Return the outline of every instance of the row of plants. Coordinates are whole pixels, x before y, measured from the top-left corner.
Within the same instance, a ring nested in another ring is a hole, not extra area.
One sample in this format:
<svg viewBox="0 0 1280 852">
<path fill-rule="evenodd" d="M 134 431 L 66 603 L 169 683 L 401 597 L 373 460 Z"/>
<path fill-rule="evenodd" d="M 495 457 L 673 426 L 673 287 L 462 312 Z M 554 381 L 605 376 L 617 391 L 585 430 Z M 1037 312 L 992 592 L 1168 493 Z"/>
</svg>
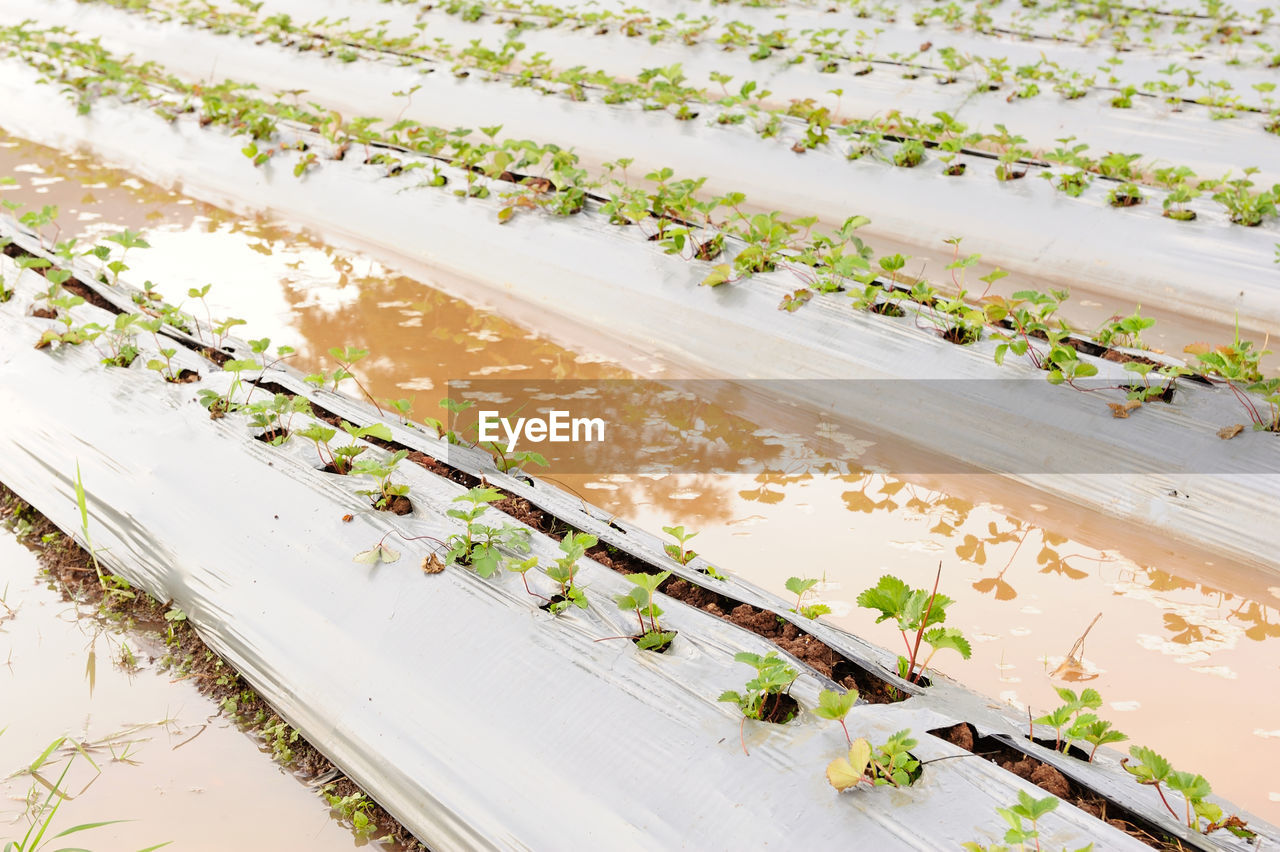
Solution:
<svg viewBox="0 0 1280 852">
<path fill-rule="evenodd" d="M 1141 155 L 1112 152 L 1094 158 L 1088 155 L 1089 146 L 1067 136 L 1050 152 L 1027 148 L 1027 139 L 998 124 L 991 133 L 974 132 L 946 112 L 938 111 L 927 121 L 890 109 L 881 115 L 861 118 L 840 116 L 841 89 L 831 89 L 832 104 L 822 104 L 813 98 L 793 100 L 784 108 L 768 100 L 771 93 L 750 79 L 731 90 L 732 76 L 713 73 L 719 92 L 690 85 L 680 65 L 650 68 L 622 77 L 580 66 L 557 70 L 542 52 L 526 56 L 524 44 L 513 39 L 489 47 L 476 40 L 461 49 L 436 38 L 429 46 L 410 49 L 414 37 L 392 38 L 383 30 L 348 31 L 326 21 L 297 24 L 286 14 L 259 19 L 250 13 L 223 13 L 219 18 L 193 6 L 181 6 L 174 14 L 187 24 L 269 40 L 301 50 L 312 50 L 320 43 L 329 54 L 351 62 L 360 57 L 352 48 L 380 53 L 398 63 L 449 61 L 459 76 L 481 71 L 489 78 L 576 100 L 596 99 L 607 104 L 638 103 L 648 110 L 663 110 L 678 120 L 690 120 L 711 109 L 710 124 L 750 126 L 760 138 L 777 138 L 785 133 L 799 137 L 790 145 L 797 154 L 820 147 L 835 147 L 850 159 L 878 160 L 902 167 L 917 167 L 933 152 L 945 175 L 965 175 L 966 165 L 955 160 L 960 153 L 972 153 L 998 158 L 997 180 L 1014 180 L 1027 175 L 1029 165 L 1062 167 L 1036 172 L 1070 197 L 1078 197 L 1097 176 L 1115 185 L 1107 198 L 1114 207 L 1131 207 L 1146 200 L 1139 185 L 1163 187 L 1165 216 L 1182 222 L 1196 217 L 1185 205 L 1204 194 L 1222 206 L 1230 222 L 1253 227 L 1276 215 L 1277 188 L 1255 190 L 1249 177 L 1256 169 L 1245 168 L 1243 178 L 1198 176 L 1188 165 L 1163 166 L 1141 161 Z M 1012 97 L 1037 89 L 1047 73 L 1033 65 L 1021 67 L 1009 79 L 1021 88 Z M 1256 86 L 1270 115 L 1266 128 L 1280 133 L 1280 103 L 1273 97 L 1274 83 L 1261 83 Z M 1173 64 L 1162 71 L 1175 80 L 1185 73 L 1189 81 L 1196 79 L 1196 72 Z M 1114 107 L 1132 106 L 1131 85 L 1111 100 Z M 1176 101 L 1177 86 L 1166 82 L 1161 90 Z M 415 90 L 399 93 L 409 103 Z M 985 91 L 995 85 L 983 81 L 979 87 Z M 117 5 L 120 0 L 96 0 Z"/>
<path fill-rule="evenodd" d="M 258 360 L 215 358 L 210 366 L 233 374 L 225 394 L 204 388 L 197 398 L 215 420 L 238 412 L 274 446 L 281 446 L 294 435 L 313 441 L 319 461 L 334 474 L 370 474 L 378 487 L 361 491 L 377 509 L 386 509 L 393 497 L 408 495 L 408 485 L 390 482 L 396 467 L 409 453 L 402 446 L 376 463 L 360 457 L 370 448 L 356 442 L 390 442 L 393 434 L 384 423 L 356 426 L 340 420 L 350 444 L 330 445 L 337 432 L 315 423 L 294 429 L 295 415 L 322 415 L 303 398 L 276 391 L 270 400 L 251 401 L 261 383 L 241 380 L 245 371 L 264 372 L 295 353 L 279 347 L 274 360 L 268 361 L 269 340 L 264 338 L 247 344 Z M 588 588 L 578 580 L 581 561 L 599 541 L 588 533 L 570 530 L 559 541 L 560 556 L 541 572 L 549 594 L 534 590 L 528 577 L 540 560 L 530 556 L 530 529 L 507 522 L 491 524 L 489 510 L 509 495 L 482 483 L 457 496 L 448 514 L 460 522 L 462 529 L 436 544 L 422 565 L 429 573 L 457 565 L 487 580 L 506 570 L 519 575 L 525 590 L 553 615 L 588 606 Z M 932 590 L 913 589 L 896 577 L 886 576 L 858 597 L 858 605 L 877 611 L 877 621 L 895 619 L 909 655 L 899 657 L 898 674 L 903 681 L 927 688 L 926 672 L 935 653 L 950 648 L 968 659 L 971 647 L 959 629 L 943 626 L 952 600 L 939 592 L 941 565 Z M 859 700 L 857 689 L 821 691 L 814 715 L 840 723 L 850 749 L 826 767 L 827 778 L 838 792 L 861 785 L 909 787 L 919 777 L 924 765 L 910 751 L 917 743 L 909 730 L 898 731 L 878 745 L 850 735 L 846 717 Z M 745 724 L 749 720 L 785 725 L 801 710 L 789 693 L 800 672 L 777 655 L 742 652 L 734 658 L 755 671 L 742 690 L 728 690 L 719 697 L 741 711 L 740 736 L 746 753 Z M 1130 753 L 1140 763 L 1125 767 L 1141 783 L 1155 786 L 1167 808 L 1173 811 L 1161 785 L 1185 798 L 1190 829 L 1207 832 L 1223 828 L 1246 833 L 1244 825 L 1205 800 L 1211 791 L 1203 777 L 1175 772 L 1151 750 L 1135 746 Z M 657 592 L 671 576 L 671 570 L 625 574 L 632 590 L 613 596 L 618 609 L 636 617 L 637 633 L 604 639 L 631 639 L 639 651 L 665 652 L 677 635 L 664 627 Z M 1101 706 L 1101 698 L 1091 689 L 1079 695 L 1060 689 L 1066 703 L 1035 722 L 1055 728 L 1055 746 L 1070 755 L 1072 741 L 1092 742 L 1091 762 L 1099 746 L 1126 738 L 1088 711 Z M 207 324 L 165 302 L 150 288 L 132 293 L 141 313 L 116 316 L 156 315 L 158 322 L 199 342 L 225 344 L 223 328 L 240 321 L 207 319 Z M 353 368 L 368 352 L 347 347 L 329 351 L 338 368 L 306 376 L 307 383 L 336 390 L 348 379 L 368 397 Z M 794 577 L 786 585 L 798 597 L 793 612 L 808 620 L 828 613 L 824 605 L 803 603 L 817 581 Z M 671 526 L 667 556 L 685 566 L 697 556 L 686 544 L 695 534 Z M 422 539 L 393 530 L 355 560 L 371 564 L 397 561 L 400 554 L 385 544 L 392 531 L 409 541 Z M 83 487 L 77 474 L 77 493 L 87 546 L 93 554 Z M 85 302 L 81 300 L 57 305 L 60 318 Z M 190 289 L 188 297 L 203 301 L 209 289 Z M 54 269 L 26 264 L 23 268 L 47 275 Z M 129 367 L 103 356 L 103 367 Z M 147 246 L 136 234 L 129 242 L 134 249 Z M 81 335 L 57 345 L 81 345 Z M 427 422 L 439 435 L 445 428 L 437 421 Z M 207 345 L 200 353 L 211 357 L 216 350 Z M 907 697 L 890 686 L 892 698 Z M 16 259 L 33 255 L 11 250 Z M 74 318 L 63 325 L 77 328 Z M 116 323 L 130 329 L 135 323 Z"/>
<path fill-rule="evenodd" d="M 998 37 L 1011 36 L 1029 41 L 1063 42 L 1086 45 L 1107 44 L 1117 51 L 1144 49 L 1165 51 L 1174 46 L 1188 53 L 1200 53 L 1207 47 L 1222 47 L 1235 59 L 1241 46 L 1256 47 L 1269 55 L 1277 49 L 1261 39 L 1273 34 L 1275 10 L 1263 5 L 1253 13 L 1245 13 L 1219 0 L 1201 0 L 1199 10 L 1162 8 L 1096 0 L 1022 0 L 1001 10 L 1004 0 L 952 0 L 927 4 L 896 4 L 881 0 L 838 0 L 825 8 L 848 9 L 854 17 L 891 23 L 908 16 L 918 27 L 933 21 L 955 30 L 966 30 Z M 714 5 L 737 4 L 749 7 L 782 8 L 793 7 L 814 8 L 813 4 L 788 0 L 710 0 Z"/>
<path fill-rule="evenodd" d="M 845 70 L 858 77 L 879 68 L 911 80 L 931 75 L 940 85 L 967 82 L 975 93 L 1005 92 L 1007 100 L 1034 98 L 1050 90 L 1071 101 L 1102 90 L 1112 108 L 1131 108 L 1135 98 L 1151 97 L 1178 111 L 1186 105 L 1206 106 L 1217 119 L 1235 118 L 1240 112 L 1270 113 L 1269 131 L 1276 132 L 1277 106 L 1267 97 L 1272 89 L 1254 87 L 1263 100 L 1244 103 L 1229 80 L 1214 80 L 1194 65 L 1170 62 L 1155 79 L 1139 80 L 1122 77 L 1124 58 L 1115 53 L 1089 72 L 1061 65 L 1042 55 L 1038 61 L 1017 66 L 1004 56 L 967 53 L 927 38 L 916 51 L 876 51 L 875 44 L 884 28 L 851 31 L 847 28 L 823 27 L 761 29 L 745 21 L 730 20 L 722 23 L 711 17 L 689 18 L 680 13 L 671 18 L 630 9 L 617 11 L 550 4 L 536 0 L 496 0 L 486 3 L 452 0 L 432 7 L 471 23 L 489 19 L 512 27 L 512 40 L 528 29 L 558 28 L 597 35 L 616 33 L 628 37 L 687 46 L 711 44 L 726 52 L 743 52 L 752 62 L 769 61 L 789 65 L 811 62 L 818 72 L 832 74 Z M 1263 63 L 1280 67 L 1280 52 L 1264 55 Z M 920 15 L 943 15 L 949 7 L 937 5 Z"/>
<path fill-rule="evenodd" d="M 459 167 L 466 184 L 453 192 L 460 197 L 485 197 L 504 184 L 499 221 L 537 210 L 561 216 L 581 212 L 589 197 L 600 200 L 598 209 L 616 226 L 639 226 L 663 251 L 691 261 L 712 263 L 703 283 L 715 287 L 774 270 L 786 270 L 804 285 L 782 301 L 781 308 L 794 312 L 818 294 L 848 294 L 855 308 L 891 315 L 911 314 L 916 324 L 956 344 L 971 344 L 986 336 L 998 342 L 993 355 L 999 364 L 1011 353 L 1043 371 L 1049 381 L 1084 390 L 1079 381 L 1097 376 L 1097 365 L 1083 356 L 1099 344 L 1084 340 L 1058 314 L 1066 292 L 1016 291 L 1011 298 L 986 295 L 1001 270 L 982 277 L 988 288 L 976 300 L 965 287 L 964 271 L 978 261 L 978 255 L 960 256 L 960 239 L 953 239 L 955 258 L 948 266 L 954 290 L 945 294 L 926 282 L 898 276 L 908 259 L 898 254 L 876 258 L 855 232 L 871 220 L 855 215 L 834 233 L 810 235 L 816 219 L 744 212 L 745 194 L 735 192 L 705 200 L 697 196 L 703 179 L 678 179 L 669 168 L 644 175 L 651 188 L 632 187 L 627 175 L 628 158 L 607 164 L 604 176 L 592 180 L 571 151 L 526 140 L 497 139 L 501 127 L 482 128 L 485 141 L 472 141 L 470 129 L 445 130 L 402 119 L 382 134 L 369 118 L 350 121 L 284 101 L 264 102 L 230 81 L 215 86 L 189 85 L 161 74 L 154 64 L 141 68 L 114 59 L 102 47 L 20 27 L 6 30 L 27 58 L 70 89 L 85 110 L 98 97 L 113 95 L 140 101 L 172 121 L 190 113 L 203 125 L 218 123 L 251 138 L 244 151 L 258 166 L 286 150 L 303 150 L 293 170 L 299 177 L 318 164 L 320 154 L 302 139 L 282 142 L 278 132 L 293 123 L 318 133 L 330 147 L 325 158 L 341 158 L 355 146 L 390 175 L 430 166 L 433 174 L 420 185 L 437 188 L 449 183 L 443 166 Z M 1266 352 L 1238 336 L 1227 345 L 1190 347 L 1191 363 L 1179 366 L 1128 355 L 1124 369 L 1135 374 L 1133 381 L 1114 385 L 1128 396 L 1124 403 L 1108 403 L 1119 418 L 1125 416 L 1152 399 L 1169 400 L 1176 379 L 1187 375 L 1228 387 L 1255 429 L 1276 431 L 1280 423 L 1280 380 L 1263 376 L 1260 363 Z M 1132 329 L 1149 327 L 1150 321 L 1137 316 L 1116 317 L 1096 332 L 1100 342 L 1142 345 Z M 731 237 L 742 243 L 726 262 L 714 262 L 732 249 Z M 24 222 L 38 227 L 41 215 L 29 211 Z M 424 155 L 406 163 L 401 154 Z"/>
</svg>

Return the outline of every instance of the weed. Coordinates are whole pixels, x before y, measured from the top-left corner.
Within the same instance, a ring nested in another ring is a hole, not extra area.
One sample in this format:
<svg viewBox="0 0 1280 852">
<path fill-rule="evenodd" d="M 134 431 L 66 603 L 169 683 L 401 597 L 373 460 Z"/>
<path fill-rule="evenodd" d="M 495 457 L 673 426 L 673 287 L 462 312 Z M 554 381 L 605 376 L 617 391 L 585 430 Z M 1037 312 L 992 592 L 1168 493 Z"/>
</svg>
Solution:
<svg viewBox="0 0 1280 852">
<path fill-rule="evenodd" d="M 373 803 L 361 792 L 356 792 L 346 796 L 340 796 L 335 793 L 333 784 L 328 784 L 323 788 L 322 793 L 326 801 L 340 822 L 349 825 L 354 835 L 360 840 L 370 840 L 378 827 L 370 813 Z"/>
</svg>

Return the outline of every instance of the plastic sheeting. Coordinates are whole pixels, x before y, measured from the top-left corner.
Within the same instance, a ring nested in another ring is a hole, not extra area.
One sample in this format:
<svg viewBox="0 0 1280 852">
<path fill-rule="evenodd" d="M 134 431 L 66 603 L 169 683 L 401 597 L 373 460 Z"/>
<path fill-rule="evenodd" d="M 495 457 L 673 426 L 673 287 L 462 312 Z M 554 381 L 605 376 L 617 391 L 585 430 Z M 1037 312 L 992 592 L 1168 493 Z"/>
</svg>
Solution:
<svg viewBox="0 0 1280 852">
<path fill-rule="evenodd" d="M 1099 181 L 1080 199 L 1070 199 L 1033 175 L 1018 181 L 996 182 L 991 159 L 974 158 L 964 178 L 945 178 L 933 161 L 912 170 L 864 160 L 846 163 L 841 152 L 822 149 L 795 156 L 786 141 L 761 141 L 745 128 L 698 127 L 632 106 L 583 105 L 503 85 L 485 86 L 477 98 L 477 83 L 375 63 L 340 63 L 171 25 L 159 26 L 111 9 L 74 11 L 87 33 L 111 34 L 104 42 L 156 60 L 189 79 L 205 79 L 212 69 L 277 90 L 297 88 L 344 115 L 404 116 L 446 126 L 478 127 L 500 121 L 507 135 L 571 144 L 587 162 L 636 157 L 635 172 L 670 165 L 679 176 L 705 176 L 708 194 L 747 189 L 751 204 L 796 215 L 816 215 L 833 226 L 858 212 L 873 220 L 862 232 L 873 245 L 881 239 L 918 247 L 917 256 L 935 258 L 928 274 L 940 277 L 951 250 L 943 241 L 962 233 L 965 249 L 1011 273 L 1015 287 L 1060 288 L 1093 293 L 1125 314 L 1136 304 L 1156 305 L 1218 327 L 1210 342 L 1229 337 L 1237 319 L 1243 331 L 1262 337 L 1280 326 L 1280 291 L 1274 259 L 1275 229 L 1227 225 L 1225 215 L 1216 210 L 1189 224 L 1161 219 L 1158 193 L 1143 207 L 1119 210 L 1106 206 L 1107 182 Z M 76 120 L 73 108 L 38 89 L 26 89 L 19 65 L 7 72 L 13 109 L 0 119 L 12 132 L 41 142 L 111 145 L 98 137 L 112 119 Z M 69 13 L 59 2 L 40 7 L 46 20 L 61 20 Z M 424 84 L 412 103 L 390 94 Z M 52 110 L 68 120 L 47 121 Z M 133 151 L 132 130 L 123 151 Z"/>
<path fill-rule="evenodd" d="M 438 849 L 515 848 L 749 848 L 818 844 L 821 838 L 852 837 L 881 848 L 939 849 L 993 833 L 994 811 L 1027 785 L 982 759 L 931 764 L 914 788 L 865 790 L 839 797 L 827 786 L 822 767 L 844 749 L 840 728 L 805 714 L 787 726 L 751 725 L 743 755 L 732 707 L 715 698 L 745 679 L 733 653 L 770 650 L 766 640 L 664 598 L 665 624 L 680 634 L 668 655 L 642 654 L 626 641 L 596 641 L 629 632 L 629 618 L 610 603 L 629 584 L 611 571 L 585 560 L 579 570 L 594 602 L 588 610 L 555 617 L 541 612 L 512 573 L 489 582 L 460 569 L 424 576 L 414 562 L 426 550 L 390 541 L 410 554 L 400 563 L 369 568 L 351 561 L 393 525 L 407 534 L 445 537 L 460 527 L 443 513 L 462 488 L 419 470 L 404 470 L 417 510 L 393 521 L 352 493 L 359 483 L 321 473 L 300 441 L 278 450 L 254 441 L 242 415 L 211 421 L 192 396 L 222 376 L 194 385 L 166 385 L 148 370 L 101 368 L 91 347 L 36 352 L 30 343 L 51 322 L 22 317 L 37 286 L 24 274 L 22 295 L 0 309 L 0 479 L 66 530 L 79 528 L 73 480 L 78 465 L 86 487 L 92 539 L 109 568 L 183 610 L 208 643 L 242 673 L 284 717 L 425 842 Z M 1097 839 L 1109 848 L 1142 848 L 1103 823 L 1065 806 L 1043 822 L 1045 835 L 1070 846 Z M 874 738 L 937 721 L 924 707 L 856 707 L 851 729 Z M 791 694 L 811 708 L 822 679 L 804 673 Z M 925 735 L 915 753 L 926 760 L 955 750 Z M 554 542 L 535 534 L 534 552 L 547 563 L 558 555 Z"/>
<path fill-rule="evenodd" d="M 240 671 L 282 716 L 432 848 L 806 848 L 849 836 L 877 848 L 949 849 L 968 839 L 989 842 L 1004 832 L 993 811 L 1030 786 L 980 758 L 927 763 L 920 781 L 909 789 L 878 788 L 837 795 L 826 784 L 822 767 L 845 749 L 843 733 L 805 710 L 789 725 L 749 724 L 743 755 L 734 708 L 715 699 L 746 678 L 733 653 L 772 650 L 762 638 L 662 596 L 665 628 L 680 631 L 667 655 L 639 652 L 626 640 L 598 641 L 630 632 L 630 619 L 610 602 L 629 585 L 622 577 L 586 559 L 578 567 L 592 606 L 557 617 L 541 612 L 512 573 L 488 581 L 460 568 L 425 576 L 413 563 L 428 550 L 389 538 L 408 558 L 373 568 L 351 562 L 393 527 L 407 536 L 447 537 L 461 526 L 444 514 L 462 487 L 406 464 L 396 477 L 412 485 L 413 514 L 398 518 L 369 509 L 356 477 L 335 477 L 318 470 L 312 447 L 298 440 L 276 449 L 254 440 L 241 413 L 213 421 L 193 399 L 202 387 L 224 391 L 230 378 L 183 349 L 177 358 L 204 376 L 196 385 L 169 385 L 142 368 L 103 368 L 89 345 L 36 351 L 30 343 L 55 322 L 25 315 L 45 281 L 0 257 L 0 267 L 19 290 L 0 315 L 0 479 L 70 533 L 81 527 L 73 488 L 77 466 L 88 494 L 89 530 L 100 557 L 111 570 L 183 610 L 208 644 Z M 1015 740 L 1019 722 L 1002 717 L 983 699 L 940 678 L 927 692 L 899 705 L 854 707 L 850 730 L 877 740 L 908 726 L 921 738 L 914 752 L 922 761 L 961 753 L 923 731 L 965 720 L 1037 755 L 1178 835 L 1186 832 L 1156 812 L 1153 792 L 1129 781 L 1109 754 L 1088 765 Z M 542 483 L 528 484 L 489 470 L 491 480 L 651 560 L 656 540 L 633 528 L 602 525 L 592 509 Z M 892 656 L 847 634 L 786 612 L 782 602 L 741 582 L 703 581 L 799 623 L 870 670 Z M 1071 848 L 1090 840 L 1105 849 L 1146 848 L 1109 826 L 1065 805 L 1040 822 L 1042 840 Z M 827 681 L 802 666 L 792 694 L 807 709 Z M 358 423 L 370 420 L 365 406 L 311 390 L 321 404 Z M 439 442 L 396 425 L 397 440 L 439 452 Z M 559 554 L 553 541 L 533 533 L 533 550 L 546 564 Z M 1191 837 L 1199 849 L 1244 848 L 1232 839 Z M 273 371 L 266 378 L 303 388 L 292 373 Z M 75 314 L 100 323 L 109 316 L 84 305 Z"/>
<path fill-rule="evenodd" d="M 528 313 L 525 304 L 569 327 L 606 330 L 614 352 L 641 350 L 675 365 L 685 375 L 750 379 L 1021 379 L 1061 401 L 1050 407 L 1025 404 L 1029 398 L 977 399 L 968 392 L 974 383 L 961 381 L 908 407 L 865 410 L 857 397 L 796 400 L 856 426 L 929 447 L 943 423 L 975 438 L 964 461 L 980 469 L 1000 471 L 1070 502 L 1149 525 L 1176 540 L 1190 540 L 1248 565 L 1276 570 L 1280 565 L 1273 543 L 1275 505 L 1280 497 L 1280 477 L 1272 473 L 1279 448 L 1274 435 L 1247 431 L 1232 441 L 1218 441 L 1214 432 L 1242 418 L 1226 389 L 1193 389 L 1172 405 L 1150 405 L 1137 417 L 1116 421 L 1098 399 L 1043 385 L 1043 375 L 1028 364 L 995 366 L 990 342 L 958 348 L 915 326 L 913 317 L 897 321 L 850 310 L 842 296 L 819 296 L 793 317 L 778 314 L 777 303 L 796 283 L 784 275 L 761 275 L 735 286 L 698 287 L 704 268 L 663 253 L 634 229 L 619 229 L 591 214 L 563 220 L 521 215 L 503 226 L 496 219 L 499 201 L 462 201 L 445 192 L 403 190 L 417 185 L 413 177 L 385 178 L 383 169 L 328 162 L 301 181 L 292 178 L 292 152 L 257 170 L 241 155 L 237 139 L 181 119 L 172 126 L 150 113 L 124 108 L 100 108 L 81 118 L 56 98 L 28 106 L 24 88 L 5 121 L 64 148 L 82 145 L 165 186 L 181 182 L 188 194 L 237 208 L 278 210 L 296 224 L 351 241 L 394 265 L 404 257 L 473 280 L 515 316 Z M 1008 464 L 1010 450 L 1025 452 L 1081 453 L 1091 461 L 1076 475 L 1029 473 L 1034 467 Z M 1011 447 L 988 433 L 989 422 L 1040 440 Z M 1103 362 L 1102 375 L 1119 375 L 1119 366 Z M 1094 224 L 1100 240 L 1109 236 L 1105 226 Z M 1097 470 L 1159 472 L 1098 474 Z M 797 394 L 813 385 L 794 382 Z M 1068 422 L 1053 419 L 1069 409 Z"/>
</svg>

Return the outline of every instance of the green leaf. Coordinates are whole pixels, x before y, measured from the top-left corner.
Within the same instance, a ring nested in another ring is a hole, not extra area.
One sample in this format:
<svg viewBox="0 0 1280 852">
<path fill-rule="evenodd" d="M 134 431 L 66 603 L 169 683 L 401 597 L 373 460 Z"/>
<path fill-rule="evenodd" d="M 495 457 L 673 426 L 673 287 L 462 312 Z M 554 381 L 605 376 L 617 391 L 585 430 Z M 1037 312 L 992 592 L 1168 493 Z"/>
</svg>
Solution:
<svg viewBox="0 0 1280 852">
<path fill-rule="evenodd" d="M 791 577 L 784 583 L 787 590 L 798 596 L 802 595 L 819 583 L 819 579 L 804 579 L 797 577 Z"/>
<path fill-rule="evenodd" d="M 712 270 L 701 282 L 702 285 L 714 287 L 721 285 L 729 281 L 732 276 L 732 268 L 730 264 L 717 264 Z"/>
<path fill-rule="evenodd" d="M 841 693 L 830 690 L 823 690 L 819 695 L 819 705 L 814 709 L 814 713 L 820 717 L 831 720 L 839 720 L 844 718 L 856 703 L 858 698 L 858 690 L 851 690 Z"/>
<path fill-rule="evenodd" d="M 903 611 L 911 592 L 906 583 L 893 575 L 886 575 L 881 577 L 877 585 L 860 593 L 855 602 L 861 607 L 877 610 L 882 614 L 876 619 L 877 623 L 896 616 Z"/>
<path fill-rule="evenodd" d="M 935 649 L 940 650 L 948 648 L 959 652 L 964 659 L 969 659 L 971 655 L 971 645 L 958 628 L 946 628 L 938 627 L 924 633 L 922 639 Z"/>
</svg>

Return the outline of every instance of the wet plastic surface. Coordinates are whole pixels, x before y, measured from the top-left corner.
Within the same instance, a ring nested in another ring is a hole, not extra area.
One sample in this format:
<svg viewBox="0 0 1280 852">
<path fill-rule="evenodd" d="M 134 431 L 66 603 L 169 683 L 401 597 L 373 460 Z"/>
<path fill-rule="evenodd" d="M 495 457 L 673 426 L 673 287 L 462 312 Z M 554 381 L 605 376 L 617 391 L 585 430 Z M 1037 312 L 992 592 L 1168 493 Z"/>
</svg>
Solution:
<svg viewBox="0 0 1280 852">
<path fill-rule="evenodd" d="M 428 549 L 395 542 L 407 558 L 371 568 L 351 561 L 394 526 L 405 534 L 445 537 L 461 527 L 443 513 L 462 488 L 419 469 L 401 469 L 415 504 L 414 514 L 394 520 L 363 505 L 355 483 L 316 470 L 308 449 L 296 442 L 279 450 L 254 440 L 241 414 L 214 421 L 192 399 L 201 387 L 224 385 L 228 377 L 182 353 L 178 358 L 208 374 L 200 384 L 169 386 L 147 370 L 102 368 L 88 346 L 38 352 L 29 344 L 49 322 L 24 316 L 39 277 L 26 273 L 18 296 L 0 310 L 0 405 L 8 414 L 0 428 L 0 478 L 68 532 L 80 528 L 73 487 L 77 464 L 85 484 L 92 540 L 109 568 L 183 610 L 210 646 L 227 658 L 284 717 L 433 848 L 652 848 L 654 844 L 712 848 L 755 848 L 850 833 L 885 847 L 934 849 L 997 833 L 994 811 L 1028 786 L 984 760 L 948 760 L 930 766 L 911 789 L 880 788 L 839 796 L 827 786 L 822 767 L 845 747 L 839 727 L 806 713 L 788 726 L 749 725 L 746 757 L 737 741 L 738 718 L 717 696 L 746 676 L 733 653 L 770 650 L 768 641 L 666 598 L 664 625 L 680 634 L 667 655 L 646 655 L 625 641 L 596 641 L 628 632 L 629 623 L 609 599 L 629 585 L 615 573 L 584 559 L 579 569 L 594 602 L 589 609 L 555 618 L 539 610 L 512 573 L 488 582 L 458 568 L 426 576 L 414 564 Z M 997 720 L 980 697 L 941 684 L 926 701 L 854 708 L 850 728 L 878 740 L 905 726 L 917 731 L 976 713 L 980 728 Z M 1114 849 L 1142 848 L 1139 843 L 1065 805 L 1041 823 L 1043 835 L 1067 846 L 1094 840 Z M 806 669 L 792 691 L 803 707 L 813 707 L 824 680 Z M 838 631 L 825 630 L 869 665 L 885 655 Z M 923 760 L 955 753 L 955 748 L 923 735 L 915 753 Z M 534 533 L 534 551 L 547 563 L 559 552 L 553 542 Z M 500 786 L 519 786 L 520 796 L 494 796 Z M 546 502 L 556 502 L 541 484 L 535 489 Z"/>
<path fill-rule="evenodd" d="M 132 113 L 128 108 L 96 109 L 85 119 L 69 116 L 73 109 L 57 100 L 45 103 L 36 122 L 26 108 L 15 112 L 36 136 L 67 146 L 90 144 L 101 157 L 127 165 L 165 186 L 181 182 L 188 193 L 236 208 L 271 208 L 323 233 L 360 239 L 379 257 L 407 255 L 496 288 L 547 313 L 610 332 L 676 364 L 693 375 L 731 378 L 1034 379 L 1038 394 L 1052 389 L 1063 402 L 1053 411 L 979 403 L 967 395 L 922 400 L 928 408 L 889 410 L 900 435 L 928 441 L 936 422 L 969 423 L 980 436 L 987 422 L 1022 423 L 1027 435 L 1064 437 L 1053 447 L 1121 461 L 1120 469 L 1163 470 L 1153 475 L 1030 475 L 1019 479 L 1069 501 L 1148 524 L 1174 538 L 1190 540 L 1254 566 L 1277 570 L 1271 535 L 1280 477 L 1264 474 L 1280 449 L 1272 434 L 1247 432 L 1231 442 L 1217 440 L 1215 430 L 1238 420 L 1224 389 L 1194 390 L 1172 405 L 1148 406 L 1141 416 L 1117 421 L 1104 406 L 1043 385 L 1040 373 L 1029 365 L 994 365 L 991 342 L 958 348 L 915 326 L 911 317 L 898 321 L 850 311 L 839 297 L 818 296 L 799 314 L 782 317 L 777 302 L 795 284 L 780 275 L 761 275 L 739 285 L 716 288 L 697 287 L 704 273 L 698 266 L 664 254 L 632 229 L 619 230 L 590 214 L 563 221 L 524 217 L 500 226 L 496 202 L 460 201 L 442 192 L 402 192 L 414 179 L 386 178 L 381 168 L 329 163 L 296 181 L 287 155 L 257 170 L 240 154 L 238 140 L 182 120 L 171 126 L 149 113 Z M 856 424 L 888 432 L 883 409 L 871 416 L 829 400 L 803 400 Z M 984 469 L 1009 470 L 1008 447 L 992 443 L 967 461 Z M 1065 428 L 1052 419 L 1064 407 L 1074 412 Z M 1165 448 L 1194 444 L 1193 460 Z M 1103 375 L 1121 375 L 1117 364 L 1099 363 Z"/>
</svg>

